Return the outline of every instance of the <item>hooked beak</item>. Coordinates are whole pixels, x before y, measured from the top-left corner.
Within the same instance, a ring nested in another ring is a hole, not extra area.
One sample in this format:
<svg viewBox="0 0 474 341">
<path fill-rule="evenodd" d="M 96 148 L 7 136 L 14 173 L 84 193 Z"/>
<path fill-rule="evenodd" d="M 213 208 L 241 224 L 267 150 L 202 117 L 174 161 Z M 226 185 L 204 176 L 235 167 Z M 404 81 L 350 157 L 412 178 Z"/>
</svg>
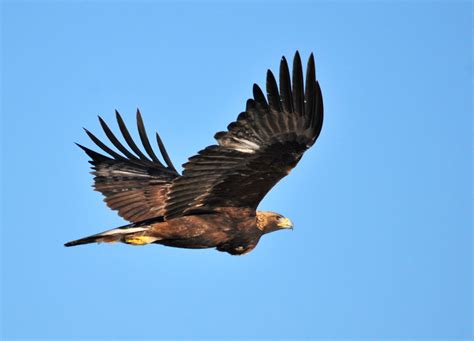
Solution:
<svg viewBox="0 0 474 341">
<path fill-rule="evenodd" d="M 283 217 L 284 218 L 280 218 L 277 224 L 278 227 L 284 229 L 282 228 L 289 229 L 293 229 L 293 224 L 289 218 Z"/>
</svg>

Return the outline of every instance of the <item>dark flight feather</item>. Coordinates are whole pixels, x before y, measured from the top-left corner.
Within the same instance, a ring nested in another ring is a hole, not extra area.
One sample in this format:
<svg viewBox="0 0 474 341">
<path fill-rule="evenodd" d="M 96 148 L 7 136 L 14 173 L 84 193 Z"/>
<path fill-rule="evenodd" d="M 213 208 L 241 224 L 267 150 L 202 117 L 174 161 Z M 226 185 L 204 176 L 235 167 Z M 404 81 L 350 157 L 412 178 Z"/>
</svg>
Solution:
<svg viewBox="0 0 474 341">
<path fill-rule="evenodd" d="M 300 56 L 298 52 L 296 52 L 293 62 L 293 105 L 294 111 L 301 115 L 302 113 L 303 115 L 304 105 L 303 83 L 303 79 L 302 66 Z"/>
<path fill-rule="evenodd" d="M 291 84 L 289 70 L 287 62 L 283 56 L 280 65 L 280 93 L 283 110 L 287 113 L 293 112 L 293 101 L 291 89 Z"/>
<path fill-rule="evenodd" d="M 267 82 L 266 80 L 267 93 L 268 101 L 271 109 L 277 111 L 282 111 L 280 101 L 280 97 L 277 84 L 275 78 L 273 74 L 269 69 L 267 72 Z"/>
<path fill-rule="evenodd" d="M 156 131 L 156 137 L 157 143 L 159 147 L 160 152 L 162 155 L 164 160 L 167 165 L 168 169 L 173 170 L 171 171 L 177 172 L 166 150 L 159 134 Z"/>
<path fill-rule="evenodd" d="M 115 111 L 117 122 L 126 145 L 120 141 L 103 119 L 99 115 L 99 122 L 107 138 L 116 150 L 112 149 L 86 129 L 88 136 L 106 155 L 94 151 L 78 144 L 90 158 L 94 177 L 94 188 L 105 196 L 104 201 L 121 216 L 133 223 L 71 242 L 65 246 L 72 246 L 97 242 L 122 242 L 135 245 L 157 243 L 168 246 L 191 248 L 203 248 L 212 247 L 234 255 L 247 253 L 255 247 L 262 235 L 284 227 L 291 227 L 289 220 L 276 213 L 256 211 L 257 206 L 270 189 L 296 166 L 303 154 L 318 139 L 323 121 L 323 104 L 320 86 L 316 78 L 313 53 L 309 58 L 304 79 L 300 55 L 296 52 L 291 76 L 286 58 L 281 58 L 279 84 L 272 72 L 268 70 L 266 80 L 266 96 L 258 85 L 253 85 L 253 99 L 247 100 L 245 111 L 239 114 L 236 120 L 228 125 L 226 130 L 215 134 L 216 143 L 201 150 L 184 164 L 182 176 L 177 172 L 158 133 L 155 139 L 160 153 L 156 154 L 148 138 L 142 116 L 138 108 L 136 115 L 138 134 L 144 150 L 137 146 L 119 113 Z"/>
<path fill-rule="evenodd" d="M 91 132 L 84 128 L 84 129 L 86 133 L 93 142 L 104 151 L 110 155 L 114 158 L 118 160 L 127 160 L 121 155 L 120 155 L 108 147 L 103 143 L 94 135 Z"/>
<path fill-rule="evenodd" d="M 140 138 L 145 149 L 148 154 L 154 162 L 159 164 L 159 165 L 163 166 L 155 154 L 150 144 L 144 125 L 140 111 L 137 108 L 137 114 L 136 112 L 137 120 L 137 125 Z"/>
<path fill-rule="evenodd" d="M 268 105 L 264 94 L 260 87 L 256 84 L 254 84 L 253 87 L 253 92 L 254 100 L 258 103 L 260 103 L 266 110 L 268 107 Z"/>
<path fill-rule="evenodd" d="M 314 122 L 316 118 L 313 112 L 315 110 L 314 106 L 315 98 L 315 67 L 313 54 L 311 54 L 307 65 L 306 79 L 305 94 L 304 96 L 305 100 L 305 113 L 310 116 L 311 119 L 307 122 L 308 126 L 312 126 L 312 122 Z"/>
<path fill-rule="evenodd" d="M 313 144 L 320 131 L 323 113 L 319 87 L 316 82 L 313 56 L 309 59 L 306 76 L 306 87 L 303 86 L 303 73 L 299 53 L 296 52 L 293 65 L 293 86 L 291 83 L 286 59 L 282 59 L 280 67 L 280 92 L 273 73 L 267 72 L 267 99 L 258 85 L 253 86 L 253 99 L 247 100 L 246 111 L 238 116 L 237 121 L 230 123 L 226 132 L 220 132 L 215 135 L 218 144 L 205 148 L 183 165 L 184 169 L 182 176 L 173 180 L 165 209 L 165 218 L 169 219 L 186 214 L 196 209 L 215 209 L 219 207 L 244 207 L 255 209 L 266 193 L 298 163 L 306 149 Z"/>
<path fill-rule="evenodd" d="M 171 161 L 161 140 L 157 138 L 158 147 L 168 167 L 164 166 L 152 151 L 151 146 L 148 140 L 141 115 L 137 113 L 137 124 L 140 136 L 145 149 L 152 159 L 148 159 L 139 149 L 131 137 L 119 113 L 115 111 L 119 127 L 125 140 L 130 147 L 139 157 L 136 156 L 123 145 L 101 117 L 99 117 L 100 124 L 109 140 L 123 155 L 119 154 L 107 146 L 94 135 L 87 130 L 87 134 L 93 141 L 97 145 L 111 157 L 103 155 L 78 144 L 92 160 L 94 180 L 94 188 L 105 196 L 104 200 L 109 207 L 118 211 L 119 215 L 132 222 L 153 218 L 164 214 L 165 203 L 171 183 L 178 175 Z"/>
<path fill-rule="evenodd" d="M 129 146 L 138 156 L 142 161 L 151 162 L 141 151 L 135 143 L 132 138 L 121 116 L 117 110 L 115 112 L 117 121 L 120 129 L 125 140 Z"/>
<path fill-rule="evenodd" d="M 253 85 L 253 99 L 248 99 L 244 113 L 240 113 L 236 121 L 229 124 L 227 130 L 216 133 L 215 138 L 219 144 L 206 147 L 186 162 L 182 176 L 177 173 L 158 133 L 156 140 L 164 165 L 155 153 L 147 136 L 141 113 L 137 109 L 137 128 L 145 153 L 141 151 L 132 138 L 120 114 L 116 111 L 117 122 L 124 139 L 131 151 L 124 146 L 100 116 L 99 121 L 108 139 L 122 155 L 107 146 L 90 132 L 86 132 L 96 145 L 111 157 L 98 153 L 79 145 L 91 158 L 95 177 L 95 189 L 103 193 L 107 204 L 118 211 L 120 215 L 133 222 L 151 218 L 161 215 L 168 220 L 178 216 L 185 216 L 195 211 L 210 212 L 221 207 L 239 207 L 255 209 L 266 193 L 298 163 L 306 149 L 310 147 L 319 135 L 323 119 L 323 108 L 321 91 L 315 76 L 314 56 L 310 56 L 307 66 L 304 87 L 301 60 L 298 52 L 295 53 L 291 77 L 286 59 L 282 58 L 280 64 L 279 87 L 272 72 L 268 70 L 266 81 L 266 97 L 258 85 Z"/>
<path fill-rule="evenodd" d="M 138 158 L 126 149 L 116 137 L 107 125 L 103 119 L 99 116 L 99 120 L 102 127 L 106 135 L 115 147 L 127 157 L 130 159 L 135 160 L 139 160 Z"/>
</svg>

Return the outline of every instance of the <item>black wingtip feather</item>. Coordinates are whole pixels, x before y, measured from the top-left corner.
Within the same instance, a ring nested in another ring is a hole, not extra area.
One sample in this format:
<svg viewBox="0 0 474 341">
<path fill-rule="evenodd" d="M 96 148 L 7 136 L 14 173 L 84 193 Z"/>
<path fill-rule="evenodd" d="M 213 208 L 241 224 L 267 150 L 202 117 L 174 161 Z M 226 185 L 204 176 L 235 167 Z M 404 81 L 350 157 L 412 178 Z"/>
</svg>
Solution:
<svg viewBox="0 0 474 341">
<path fill-rule="evenodd" d="M 315 96 L 315 81 L 316 83 L 315 74 L 315 67 L 314 58 L 312 54 L 308 60 L 306 76 L 305 97 L 305 116 L 307 119 L 307 127 L 313 126 L 315 119 L 315 110 L 314 106 Z"/>
<path fill-rule="evenodd" d="M 143 121 L 141 114 L 138 108 L 137 109 L 136 113 L 137 119 L 137 125 L 139 133 L 140 138 L 142 142 L 142 144 L 146 151 L 153 161 L 161 165 L 162 165 L 158 158 L 154 152 L 149 141 Z"/>
<path fill-rule="evenodd" d="M 316 92 L 315 107 L 316 117 L 315 121 L 313 125 L 315 132 L 315 136 L 313 140 L 314 141 L 318 138 L 322 129 L 322 127 L 324 119 L 324 110 L 323 99 L 321 89 L 318 81 L 315 82 L 316 88 Z"/>
<path fill-rule="evenodd" d="M 296 51 L 293 62 L 293 97 L 294 109 L 297 113 L 302 114 L 304 109 L 303 80 L 302 68 L 301 59 L 298 51 Z"/>
<path fill-rule="evenodd" d="M 78 147 L 82 149 L 93 161 L 101 161 L 112 160 L 112 159 L 94 151 L 78 143 L 75 143 Z"/>
<path fill-rule="evenodd" d="M 285 112 L 289 113 L 293 112 L 293 101 L 292 96 L 290 76 L 288 64 L 286 58 L 283 56 L 280 63 L 280 74 L 279 78 L 280 84 L 280 95 L 283 108 Z"/>
<path fill-rule="evenodd" d="M 248 99 L 246 103 L 246 109 L 244 110 L 249 111 L 251 111 L 255 109 L 256 108 L 256 104 L 254 99 Z"/>
<path fill-rule="evenodd" d="M 253 92 L 254 100 L 266 108 L 268 107 L 268 105 L 264 94 L 260 87 L 256 84 L 254 84 L 253 87 Z"/>
<path fill-rule="evenodd" d="M 156 131 L 156 137 L 158 145 L 159 148 L 163 158 L 167 165 L 169 169 L 170 169 L 176 172 L 176 170 L 168 154 L 159 134 Z"/>
<path fill-rule="evenodd" d="M 91 132 L 84 128 L 85 132 L 94 143 L 108 154 L 117 160 L 127 160 L 123 156 L 117 153 L 111 149 L 107 146 L 101 141 L 93 134 Z"/>
<path fill-rule="evenodd" d="M 266 86 L 268 101 L 271 109 L 275 110 L 279 112 L 282 110 L 281 107 L 279 90 L 274 76 L 271 70 L 267 70 Z"/>
<path fill-rule="evenodd" d="M 138 147 L 133 140 L 119 112 L 115 110 L 116 118 L 121 132 L 125 140 L 129 146 L 138 156 L 138 157 L 129 151 L 118 139 L 99 114 L 98 117 L 100 123 L 106 135 L 116 148 L 126 156 L 125 157 L 117 153 L 108 147 L 103 143 L 89 131 L 85 128 L 83 128 L 89 137 L 102 149 L 112 156 L 117 160 L 130 162 L 147 166 L 152 166 L 160 168 L 164 171 L 177 174 L 177 172 L 173 164 L 159 135 L 156 136 L 159 149 L 168 167 L 166 167 L 161 163 L 151 147 L 144 125 L 140 111 L 137 108 L 137 123 L 140 137 L 145 149 L 150 155 L 152 157 L 153 161 L 148 158 Z M 91 155 L 91 150 L 87 149 L 87 152 Z M 97 158 L 99 154 L 93 156 Z"/>
<path fill-rule="evenodd" d="M 100 124 L 104 132 L 109 139 L 116 148 L 126 156 L 130 159 L 134 160 L 138 160 L 138 158 L 134 155 L 122 145 L 122 144 L 113 133 L 104 120 L 99 116 L 98 116 Z"/>
<path fill-rule="evenodd" d="M 147 162 L 151 162 L 141 151 L 135 143 L 132 138 L 120 114 L 116 110 L 116 117 L 119 128 L 126 142 L 133 151 L 135 153 L 136 153 L 141 160 Z"/>
</svg>

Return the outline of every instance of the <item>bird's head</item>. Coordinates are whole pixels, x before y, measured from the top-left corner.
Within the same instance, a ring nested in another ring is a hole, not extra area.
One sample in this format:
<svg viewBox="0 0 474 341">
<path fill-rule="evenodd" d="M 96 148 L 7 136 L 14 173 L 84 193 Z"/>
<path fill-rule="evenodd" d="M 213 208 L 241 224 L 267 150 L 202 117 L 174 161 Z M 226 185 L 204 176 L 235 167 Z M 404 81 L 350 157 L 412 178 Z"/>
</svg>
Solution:
<svg viewBox="0 0 474 341">
<path fill-rule="evenodd" d="M 293 229 L 293 225 L 291 220 L 278 213 L 266 211 L 257 211 L 256 217 L 257 221 L 257 227 L 265 233 L 269 233 L 275 231 L 283 229 Z"/>
</svg>

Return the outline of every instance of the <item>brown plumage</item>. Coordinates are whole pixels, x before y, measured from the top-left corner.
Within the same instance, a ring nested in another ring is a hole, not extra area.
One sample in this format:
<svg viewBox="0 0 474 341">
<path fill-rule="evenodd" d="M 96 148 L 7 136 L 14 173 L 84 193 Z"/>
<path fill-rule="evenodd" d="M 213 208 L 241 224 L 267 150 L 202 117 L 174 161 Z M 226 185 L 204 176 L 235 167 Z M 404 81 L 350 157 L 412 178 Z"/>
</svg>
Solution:
<svg viewBox="0 0 474 341">
<path fill-rule="evenodd" d="M 108 147 L 91 133 L 85 130 L 94 143 L 110 156 L 106 156 L 79 145 L 90 157 L 93 170 L 95 189 L 103 194 L 107 205 L 131 224 L 64 244 L 70 246 L 98 242 L 122 242 L 134 245 L 141 245 L 153 243 L 182 248 L 213 248 L 233 254 L 243 254 L 252 250 L 263 234 L 293 226 L 288 219 L 277 213 L 256 211 L 258 204 L 273 186 L 294 168 L 306 150 L 313 145 L 320 133 L 323 121 L 323 105 L 321 91 L 315 76 L 314 56 L 310 56 L 306 72 L 305 87 L 300 57 L 296 51 L 293 64 L 292 82 L 286 59 L 282 58 L 280 66 L 279 88 L 271 70 L 267 72 L 266 97 L 256 83 L 253 88 L 254 98 L 247 101 L 246 108 L 226 130 L 215 135 L 218 144 L 206 147 L 184 164 L 182 176 L 176 171 L 158 134 L 156 138 L 163 162 L 156 155 L 147 136 L 141 115 L 137 110 L 137 123 L 140 139 L 146 154 L 135 144 L 120 114 L 116 112 L 119 128 L 129 149 L 122 144 L 103 120 L 99 117 L 100 124 L 109 140 L 120 153 Z"/>
</svg>

